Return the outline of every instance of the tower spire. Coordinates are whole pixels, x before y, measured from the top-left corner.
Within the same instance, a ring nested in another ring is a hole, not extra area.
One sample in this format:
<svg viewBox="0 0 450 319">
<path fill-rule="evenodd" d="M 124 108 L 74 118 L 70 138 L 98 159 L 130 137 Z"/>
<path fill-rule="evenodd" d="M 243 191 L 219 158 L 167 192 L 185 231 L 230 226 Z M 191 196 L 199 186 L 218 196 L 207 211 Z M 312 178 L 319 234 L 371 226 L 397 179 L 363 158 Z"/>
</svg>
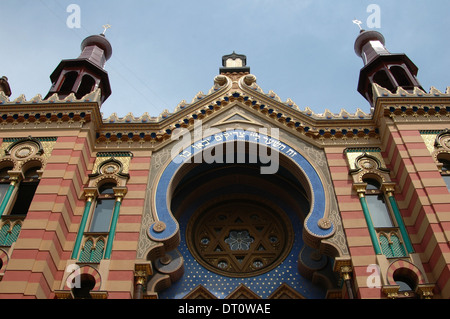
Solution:
<svg viewBox="0 0 450 319">
<path fill-rule="evenodd" d="M 105 24 L 103 33 L 89 36 L 82 41 L 81 46 L 81 53 L 78 58 L 74 59 L 62 60 L 50 77 L 52 85 L 46 97 L 47 98 L 57 92 L 59 98 L 63 98 L 72 93 L 79 99 L 98 88 L 101 90 L 101 100 L 102 104 L 111 94 L 111 89 L 108 75 L 104 68 L 105 63 L 112 56 L 112 47 L 110 43 L 106 38 L 104 34 L 106 30 L 111 26 Z"/>
<path fill-rule="evenodd" d="M 373 106 L 373 101 L 372 84 L 375 83 L 395 93 L 399 86 L 408 91 L 412 91 L 415 87 L 422 88 L 416 77 L 418 69 L 414 63 L 404 54 L 394 54 L 389 52 L 385 45 L 385 38 L 380 32 L 373 30 L 363 30 L 359 23 L 360 31 L 354 45 L 355 54 L 363 59 L 364 66 L 360 71 L 358 90 L 369 102 Z"/>
</svg>

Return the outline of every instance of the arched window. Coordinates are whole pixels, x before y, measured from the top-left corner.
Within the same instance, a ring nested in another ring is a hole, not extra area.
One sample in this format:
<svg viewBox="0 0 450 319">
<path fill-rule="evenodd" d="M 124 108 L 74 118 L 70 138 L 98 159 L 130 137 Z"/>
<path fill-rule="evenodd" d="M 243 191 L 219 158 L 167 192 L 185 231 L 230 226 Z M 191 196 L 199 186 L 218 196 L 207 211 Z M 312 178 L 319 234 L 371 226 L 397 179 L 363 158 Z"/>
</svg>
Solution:
<svg viewBox="0 0 450 319">
<path fill-rule="evenodd" d="M 448 190 L 450 191 L 450 160 L 441 157 L 437 159 L 442 164 L 441 171 L 441 175 L 445 182 Z"/>
<path fill-rule="evenodd" d="M 400 268 L 394 271 L 393 278 L 396 284 L 400 286 L 399 292 L 409 291 L 414 291 L 416 288 L 418 284 L 418 279 L 416 274 L 409 269 L 405 268 Z"/>
<path fill-rule="evenodd" d="M 18 191 L 14 205 L 9 215 L 26 215 L 33 199 L 34 195 L 39 183 L 39 176 L 38 171 L 41 167 L 32 167 L 27 170 L 24 174 L 24 179 L 20 183 Z"/>
<path fill-rule="evenodd" d="M 390 214 L 386 201 L 384 194 L 380 188 L 380 184 L 377 180 L 369 178 L 364 180 L 367 184 L 365 196 L 372 221 L 375 228 L 386 227 L 394 227 Z"/>
<path fill-rule="evenodd" d="M 90 291 L 94 288 L 96 283 L 95 279 L 92 275 L 88 274 L 81 274 L 80 277 L 80 287 L 76 287 L 72 288 L 72 292 L 74 299 L 92 299 L 92 296 L 90 295 Z"/>
<path fill-rule="evenodd" d="M 72 92 L 75 84 L 75 82 L 78 76 L 78 74 L 76 71 L 72 71 L 70 72 L 69 72 L 64 75 L 64 79 L 59 91 L 63 93 L 67 93 Z"/>
<path fill-rule="evenodd" d="M 90 224 L 86 233 L 84 233 L 84 243 L 81 248 L 79 259 L 80 262 L 93 263 L 99 263 L 104 258 L 106 246 L 106 238 L 110 235 L 112 218 L 116 203 L 116 197 L 113 189 L 117 185 L 113 183 L 107 183 L 102 185 L 98 189 L 98 195 L 95 201 L 95 207 L 92 213 Z"/>
<path fill-rule="evenodd" d="M 384 70 L 379 70 L 373 77 L 373 81 L 382 87 L 387 89 L 392 92 L 396 91 L 395 90 L 394 86 L 389 78 L 387 74 Z"/>
<path fill-rule="evenodd" d="M 99 190 L 99 194 L 96 200 L 96 206 L 92 218 L 89 230 L 89 232 L 108 232 L 110 228 L 111 219 L 114 208 L 115 202 L 115 198 L 113 189 L 116 185 L 112 183 L 107 183 L 100 186 Z"/>
<path fill-rule="evenodd" d="M 442 175 L 443 178 L 446 184 L 448 190 L 450 191 L 450 175 Z"/>
<path fill-rule="evenodd" d="M 406 88 L 413 87 L 413 86 L 404 68 L 400 66 L 392 66 L 390 69 L 390 70 L 398 85 L 399 86 Z"/>
<path fill-rule="evenodd" d="M 13 168 L 8 166 L 1 169 L 0 170 L 0 203 L 1 203 L 8 189 L 10 184 L 10 180 L 9 176 L 8 171 L 12 169 Z"/>
<path fill-rule="evenodd" d="M 95 238 L 89 237 L 85 242 L 81 251 L 80 257 L 79 260 L 80 262 L 93 263 L 99 263 L 103 257 L 104 250 L 105 246 L 105 241 L 103 237 L 99 237 Z"/>
<path fill-rule="evenodd" d="M 365 197 L 370 217 L 374 228 L 378 235 L 378 241 L 382 252 L 386 257 L 391 258 L 405 257 L 407 254 L 397 227 L 394 223 L 391 214 L 390 207 L 387 202 L 387 198 L 378 181 L 372 178 L 367 178 L 363 180 L 367 184 L 365 193 Z"/>
<path fill-rule="evenodd" d="M 76 94 L 76 97 L 79 99 L 93 91 L 95 85 L 95 81 L 93 77 L 89 75 L 84 75 L 80 84 L 80 85 Z"/>
<path fill-rule="evenodd" d="M 98 156 L 99 164 L 91 175 L 88 186 L 84 188 L 84 194 L 86 200 L 84 210 L 75 242 L 72 257 L 74 259 L 84 258 L 98 261 L 97 254 L 102 255 L 102 259 L 110 259 L 112 252 L 113 243 L 120 212 L 121 202 L 127 191 L 125 184 L 128 175 L 122 173 L 122 162 L 111 158 L 105 160 L 103 156 Z M 92 254 L 93 258 L 87 258 L 87 255 L 80 256 L 80 251 L 84 249 L 83 254 Z M 85 248 L 90 245 L 95 248 L 95 252 Z M 89 238 L 93 238 L 91 242 L 87 242 Z"/>
<path fill-rule="evenodd" d="M 438 159 L 441 164 L 442 162 L 442 166 L 441 170 L 444 172 L 450 172 L 450 160 L 444 159 L 445 158 L 441 158 L 439 159 Z"/>
<path fill-rule="evenodd" d="M 379 239 L 381 248 L 383 253 L 387 258 L 400 257 L 405 257 L 406 253 L 404 248 L 396 232 L 387 233 L 383 232 L 379 232 Z"/>
</svg>

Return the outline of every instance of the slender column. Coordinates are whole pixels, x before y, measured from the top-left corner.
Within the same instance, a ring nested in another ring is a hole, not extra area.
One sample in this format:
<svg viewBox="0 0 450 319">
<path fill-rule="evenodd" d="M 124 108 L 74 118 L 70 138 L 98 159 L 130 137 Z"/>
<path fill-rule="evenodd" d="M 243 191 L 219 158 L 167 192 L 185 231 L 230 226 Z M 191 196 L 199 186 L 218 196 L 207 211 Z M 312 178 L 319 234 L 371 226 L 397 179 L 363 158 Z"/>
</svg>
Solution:
<svg viewBox="0 0 450 319">
<path fill-rule="evenodd" d="M 137 276 L 135 284 L 134 297 L 134 299 L 143 299 L 144 286 L 145 282 L 146 281 L 144 276 Z"/>
<path fill-rule="evenodd" d="M 352 282 L 350 274 L 352 270 L 351 267 L 347 266 L 341 268 L 342 277 L 346 286 L 347 291 L 349 298 L 350 299 L 354 299 L 354 295 L 353 291 Z"/>
<path fill-rule="evenodd" d="M 18 181 L 14 180 L 12 181 L 11 181 L 7 191 L 4 197 L 0 206 L 0 216 L 4 214 L 5 209 L 16 186 L 17 182 Z"/>
<path fill-rule="evenodd" d="M 104 259 L 110 259 L 114 237 L 115 236 L 116 226 L 120 210 L 121 202 L 121 198 L 117 197 L 116 198 L 113 214 L 112 218 L 111 225 L 107 241 L 105 252 Z"/>
<path fill-rule="evenodd" d="M 126 187 L 117 187 L 113 188 L 116 198 L 110 229 L 106 246 L 105 252 L 104 259 L 110 259 L 112 250 L 112 247 L 115 235 L 121 204 L 122 200 L 125 195 L 127 190 Z"/>
<path fill-rule="evenodd" d="M 21 171 L 17 171 L 9 170 L 8 173 L 10 180 L 10 184 L 6 193 L 0 205 L 0 215 L 1 217 L 4 213 L 5 215 L 5 210 L 15 189 L 18 185 L 19 181 L 23 180 L 23 175 Z"/>
<path fill-rule="evenodd" d="M 398 226 L 408 253 L 414 253 L 414 249 L 411 242 L 402 218 L 396 202 L 395 198 L 393 194 L 394 186 L 390 184 L 383 185 L 384 188 L 387 196 L 389 200 Z"/>
<path fill-rule="evenodd" d="M 346 258 L 342 258 L 336 257 L 334 263 L 333 270 L 338 273 L 340 278 L 342 279 L 346 289 L 347 293 L 349 299 L 355 299 L 355 295 L 353 287 L 352 276 L 351 276 L 353 269 L 351 265 L 351 260 Z"/>
<path fill-rule="evenodd" d="M 151 263 L 147 262 L 143 263 L 135 264 L 135 271 L 134 275 L 135 279 L 134 294 L 133 298 L 136 299 L 144 299 L 144 294 L 145 286 L 147 282 L 147 277 L 153 274 Z"/>
<path fill-rule="evenodd" d="M 85 188 L 86 203 L 85 206 L 82 218 L 80 225 L 75 242 L 75 243 L 71 258 L 75 260 L 78 256 L 78 255 L 86 226 L 93 199 L 96 195 L 97 193 L 97 189 L 95 188 Z"/>
<path fill-rule="evenodd" d="M 361 184 L 355 185 L 355 188 L 358 193 L 360 201 L 368 228 L 371 240 L 376 254 L 382 254 L 378 239 L 370 214 L 365 196 L 365 191 L 366 183 L 363 183 L 364 185 Z"/>
</svg>

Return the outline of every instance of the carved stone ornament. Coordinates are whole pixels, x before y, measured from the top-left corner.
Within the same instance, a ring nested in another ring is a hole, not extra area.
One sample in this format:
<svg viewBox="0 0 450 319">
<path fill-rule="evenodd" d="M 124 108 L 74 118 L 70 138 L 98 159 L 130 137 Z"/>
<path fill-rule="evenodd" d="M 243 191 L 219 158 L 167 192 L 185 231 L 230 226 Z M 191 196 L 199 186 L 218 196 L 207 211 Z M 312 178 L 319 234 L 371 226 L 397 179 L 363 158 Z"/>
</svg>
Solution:
<svg viewBox="0 0 450 319">
<path fill-rule="evenodd" d="M 450 131 L 446 130 L 438 134 L 437 134 L 434 145 L 437 148 L 441 148 L 450 149 Z"/>
<path fill-rule="evenodd" d="M 434 284 L 419 284 L 416 289 L 416 293 L 418 293 L 422 299 L 432 299 L 433 297 L 433 290 L 435 286 Z"/>
<path fill-rule="evenodd" d="M 398 297 L 398 293 L 400 288 L 400 286 L 396 285 L 390 285 L 388 286 L 383 286 L 382 289 L 383 293 L 390 299 L 394 299 Z"/>
<path fill-rule="evenodd" d="M 327 218 L 323 218 L 318 221 L 318 226 L 322 229 L 329 229 L 331 226 L 331 221 Z"/>
<path fill-rule="evenodd" d="M 153 224 L 153 229 L 154 231 L 159 233 L 160 232 L 164 231 L 166 227 L 166 224 L 165 223 L 161 221 L 158 221 Z"/>
<path fill-rule="evenodd" d="M 16 158 L 23 159 L 33 154 L 34 150 L 30 145 L 25 145 L 18 148 L 14 151 L 14 155 Z"/>
<path fill-rule="evenodd" d="M 375 169 L 377 167 L 377 163 L 373 160 L 369 158 L 363 158 L 358 162 L 358 166 L 359 166 L 364 169 L 369 170 Z"/>
<path fill-rule="evenodd" d="M 106 165 L 102 166 L 101 171 L 101 173 L 106 174 L 113 174 L 119 171 L 120 169 L 120 168 L 117 164 L 113 163 L 109 163 Z"/>
</svg>

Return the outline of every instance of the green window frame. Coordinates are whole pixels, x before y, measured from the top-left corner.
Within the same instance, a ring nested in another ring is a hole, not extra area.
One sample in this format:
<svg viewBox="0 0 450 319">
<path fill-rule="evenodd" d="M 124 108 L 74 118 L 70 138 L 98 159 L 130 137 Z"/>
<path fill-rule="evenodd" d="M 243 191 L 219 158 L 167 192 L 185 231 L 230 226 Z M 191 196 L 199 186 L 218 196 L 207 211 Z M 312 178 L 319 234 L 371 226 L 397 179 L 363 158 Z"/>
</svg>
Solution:
<svg viewBox="0 0 450 319">
<path fill-rule="evenodd" d="M 362 180 L 366 184 L 365 189 L 358 191 L 360 195 L 360 200 L 366 220 L 374 249 L 376 254 L 384 254 L 387 258 L 398 257 L 405 257 L 410 253 L 415 252 L 410 241 L 404 224 L 393 195 L 393 183 L 382 184 L 372 178 L 366 178 Z M 385 235 L 389 232 L 389 236 Z"/>
</svg>

